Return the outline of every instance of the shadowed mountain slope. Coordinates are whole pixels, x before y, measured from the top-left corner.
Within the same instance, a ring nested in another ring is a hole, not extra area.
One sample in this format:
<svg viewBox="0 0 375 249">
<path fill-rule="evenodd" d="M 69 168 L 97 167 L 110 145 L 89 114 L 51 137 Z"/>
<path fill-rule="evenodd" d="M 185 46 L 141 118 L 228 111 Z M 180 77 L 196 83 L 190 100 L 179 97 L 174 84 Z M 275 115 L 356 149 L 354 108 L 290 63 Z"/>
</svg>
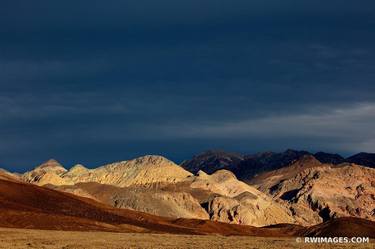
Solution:
<svg viewBox="0 0 375 249">
<path fill-rule="evenodd" d="M 207 173 L 212 173 L 220 169 L 224 169 L 232 171 L 236 175 L 238 179 L 245 181 L 249 180 L 253 177 L 264 172 L 275 170 L 288 166 L 306 155 L 314 156 L 319 162 L 326 164 L 332 164 L 336 165 L 346 162 L 353 163 L 369 167 L 375 167 L 375 153 L 360 153 L 345 159 L 345 158 L 338 154 L 322 152 L 318 152 L 314 154 L 307 151 L 301 151 L 289 149 L 281 153 L 269 152 L 264 152 L 251 155 L 244 155 L 244 156 L 232 153 L 228 153 L 223 151 L 208 151 L 194 157 L 190 160 L 185 161 L 180 165 L 190 172 L 197 173 L 200 169 Z"/>
<path fill-rule="evenodd" d="M 348 217 L 344 217 L 346 218 L 334 219 L 326 222 L 309 228 L 304 232 L 304 236 L 310 236 L 317 237 L 321 236 L 326 237 L 366 237 L 375 238 L 375 222 L 367 220 L 356 218 Z"/>
<path fill-rule="evenodd" d="M 323 152 L 318 152 L 314 154 L 314 156 L 315 158 L 322 163 L 331 164 L 339 164 L 345 162 L 345 158 L 344 158 L 340 155 L 339 154 L 335 154 Z"/>
<path fill-rule="evenodd" d="M 362 152 L 347 158 L 345 161 L 356 164 L 374 168 L 375 166 L 375 153 L 364 153 Z"/>
<path fill-rule="evenodd" d="M 241 155 L 218 150 L 210 150 L 196 156 L 194 156 L 191 160 L 187 160 L 181 163 L 181 166 L 187 170 L 195 174 L 201 170 L 209 174 L 211 174 L 218 170 L 222 169 L 226 169 L 232 171 L 233 171 L 238 164 L 244 159 Z"/>
<path fill-rule="evenodd" d="M 251 155 L 241 156 L 236 154 L 219 151 L 208 151 L 197 156 L 193 157 L 193 159 L 182 162 L 182 167 L 191 172 L 195 173 L 201 170 L 210 174 L 220 169 L 225 169 L 231 171 L 241 180 L 247 180 L 259 173 L 284 167 L 299 159 L 304 155 L 310 154 L 309 152 L 303 151 L 287 150 L 281 153 L 267 152 Z"/>
<path fill-rule="evenodd" d="M 289 165 L 300 158 L 305 155 L 309 155 L 310 153 L 306 151 L 298 151 L 289 149 L 284 152 L 280 153 L 266 152 L 253 155 L 246 156 L 244 160 L 242 161 L 234 172 L 239 178 L 243 180 L 247 180 L 257 174 L 264 172 L 281 168 Z"/>
</svg>

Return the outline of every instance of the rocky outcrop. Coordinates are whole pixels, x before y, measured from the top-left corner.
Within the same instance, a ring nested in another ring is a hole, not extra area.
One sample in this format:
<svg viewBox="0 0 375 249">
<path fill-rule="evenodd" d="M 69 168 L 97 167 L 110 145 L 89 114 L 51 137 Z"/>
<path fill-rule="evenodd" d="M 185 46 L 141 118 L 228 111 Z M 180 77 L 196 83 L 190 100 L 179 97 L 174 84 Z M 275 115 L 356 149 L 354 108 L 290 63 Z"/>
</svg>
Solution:
<svg viewBox="0 0 375 249">
<path fill-rule="evenodd" d="M 90 170 L 81 166 L 77 166 L 62 174 L 61 178 L 76 184 L 70 186 L 58 184 L 50 187 L 97 200 L 115 207 L 135 210 L 172 218 L 183 218 L 208 219 L 236 224 L 262 226 L 280 223 L 294 223 L 289 210 L 273 200 L 265 194 L 250 186 L 238 180 L 232 172 L 225 170 L 220 170 L 211 175 L 201 171 L 194 176 L 167 160 L 159 157 L 146 157 L 119 164 L 112 164 L 96 169 Z"/>
<path fill-rule="evenodd" d="M 272 195 L 274 199 L 279 199 L 289 205 L 293 215 L 300 224 L 316 224 L 330 219 L 334 217 L 357 217 L 371 220 L 375 220 L 375 169 L 347 163 L 335 166 L 330 164 L 322 164 L 319 162 L 315 162 L 311 159 L 304 162 L 300 161 L 288 167 L 276 171 L 268 172 L 253 179 L 252 182 L 261 190 Z"/>
<path fill-rule="evenodd" d="M 212 174 L 208 174 L 201 170 L 194 175 L 165 158 L 158 156 L 146 156 L 131 160 L 110 164 L 94 169 L 89 169 L 82 165 L 76 165 L 68 171 L 55 161 L 50 161 L 25 174 L 21 177 L 28 182 L 46 186 L 96 200 L 103 203 L 119 208 L 131 209 L 169 218 L 182 218 L 205 219 L 243 225 L 264 226 L 282 223 L 294 223 L 306 225 L 316 224 L 328 220 L 333 217 L 343 217 L 350 216 L 374 220 L 375 180 L 374 169 L 347 163 L 338 165 L 322 163 L 313 156 L 307 154 L 294 161 L 288 166 L 259 174 L 250 181 L 251 186 L 237 179 L 235 174 L 227 170 L 219 170 Z M 294 157 L 295 152 L 288 152 L 288 160 Z"/>
<path fill-rule="evenodd" d="M 160 216 L 174 218 L 186 218 L 203 219 L 207 220 L 209 217 L 205 210 L 201 206 L 199 202 L 188 193 L 184 192 L 150 191 L 137 191 L 136 194 L 131 194 L 127 191 L 127 195 L 118 195 L 113 197 L 113 206 L 120 208 L 124 208 L 131 209 L 148 213 Z"/>
<path fill-rule="evenodd" d="M 330 165 L 323 164 L 314 157 L 310 155 L 305 155 L 300 159 L 294 162 L 290 165 L 288 167 L 284 167 L 276 170 L 265 172 L 254 177 L 248 182 L 250 185 L 254 185 L 263 192 L 269 193 L 273 196 L 274 191 L 278 189 L 282 183 L 286 180 L 294 177 L 307 169 L 319 167 L 325 167 Z"/>
<path fill-rule="evenodd" d="M 40 165 L 33 170 L 25 173 L 22 176 L 22 180 L 26 182 L 33 183 L 41 186 L 47 184 L 60 185 L 64 185 L 73 184 L 72 182 L 64 180 L 59 176 L 63 174 L 68 171 L 60 164 L 60 163 L 53 159 L 51 159 Z"/>
<path fill-rule="evenodd" d="M 73 178 L 71 179 L 77 178 L 81 175 L 89 172 L 89 169 L 84 166 L 80 164 L 78 164 L 74 166 L 68 171 L 66 172 L 61 176 L 68 178 Z"/>
<path fill-rule="evenodd" d="M 207 203 L 201 203 L 206 209 L 212 220 L 237 224 L 243 224 L 255 226 L 262 226 L 280 223 L 294 223 L 294 220 L 288 209 L 276 202 L 266 195 L 255 188 L 248 185 L 238 180 L 232 172 L 225 170 L 220 170 L 211 175 L 207 175 L 202 172 L 192 181 L 191 187 L 209 191 L 215 194 L 208 199 Z"/>
</svg>

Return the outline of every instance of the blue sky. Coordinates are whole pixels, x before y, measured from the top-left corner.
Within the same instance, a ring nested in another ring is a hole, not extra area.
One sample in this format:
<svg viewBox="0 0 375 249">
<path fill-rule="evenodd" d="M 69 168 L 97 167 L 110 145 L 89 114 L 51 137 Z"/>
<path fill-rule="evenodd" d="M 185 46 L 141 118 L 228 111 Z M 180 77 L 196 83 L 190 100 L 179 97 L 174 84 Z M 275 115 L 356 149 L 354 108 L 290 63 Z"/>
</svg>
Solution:
<svg viewBox="0 0 375 249">
<path fill-rule="evenodd" d="M 316 151 L 323 150 L 347 155 L 361 151 L 374 152 L 375 144 L 375 29 L 375 2 L 369 0 L 359 1 L 251 1 L 239 0 L 173 1 L 169 0 L 153 1 L 142 0 L 134 1 L 22 1 L 3 1 L 0 13 L 0 167 L 22 171 L 50 158 L 55 158 L 68 166 L 79 162 L 92 167 L 108 162 L 127 159 L 146 154 L 160 154 L 179 162 L 203 150 L 217 148 L 244 153 L 292 148 Z"/>
</svg>

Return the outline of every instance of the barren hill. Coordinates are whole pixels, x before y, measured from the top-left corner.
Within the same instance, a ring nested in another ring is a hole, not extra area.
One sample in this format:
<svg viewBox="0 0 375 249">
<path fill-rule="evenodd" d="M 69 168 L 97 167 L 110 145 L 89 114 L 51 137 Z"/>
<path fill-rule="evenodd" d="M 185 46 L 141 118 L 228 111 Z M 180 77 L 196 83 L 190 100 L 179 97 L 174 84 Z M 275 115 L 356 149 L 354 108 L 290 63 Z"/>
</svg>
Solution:
<svg viewBox="0 0 375 249">
<path fill-rule="evenodd" d="M 121 187 L 113 185 L 94 183 L 78 183 L 73 186 L 48 186 L 50 187 L 83 196 L 92 198 L 115 207 L 126 208 L 172 218 L 185 218 L 208 219 L 236 224 L 241 224 L 257 226 L 261 226 L 279 223 L 294 223 L 294 220 L 289 210 L 282 205 L 274 201 L 265 194 L 250 186 L 238 180 L 231 172 L 224 170 L 220 170 L 211 175 L 206 174 L 200 170 L 198 175 L 185 178 L 185 180 L 175 183 L 160 183 L 136 184 L 125 187 Z"/>
<path fill-rule="evenodd" d="M 292 233 L 287 229 L 282 228 L 278 229 L 272 229 L 258 228 L 206 221 L 180 219 L 176 220 L 166 219 L 143 213 L 129 210 L 112 208 L 88 199 L 34 185 L 9 181 L 0 180 L 0 227 L 25 228 L 63 230 L 91 230 L 126 232 L 150 232 L 169 233 L 192 234 L 206 234 L 241 235 L 278 236 L 291 236 L 292 234 L 302 232 L 302 228 L 296 226 Z"/>
<path fill-rule="evenodd" d="M 59 178 L 61 177 L 58 176 L 68 171 L 60 164 L 60 163 L 53 159 L 51 159 L 36 167 L 36 168 L 31 171 L 27 172 L 22 175 L 22 179 L 26 182 L 34 183 L 38 185 L 42 185 L 50 183 L 52 183 L 56 185 L 60 185 L 73 184 L 71 183 Z"/>
<path fill-rule="evenodd" d="M 0 168 L 0 179 L 2 180 L 19 181 L 20 179 L 19 175 L 12 173 L 9 172 L 4 169 Z"/>
<path fill-rule="evenodd" d="M 39 185 L 46 185 L 50 187 L 93 199 L 120 208 L 125 208 L 171 218 L 192 218 L 219 221 L 236 224 L 259 226 L 269 225 L 279 223 L 291 223 L 295 222 L 289 210 L 256 189 L 238 180 L 234 174 L 229 171 L 221 170 L 209 175 L 201 171 L 195 176 L 167 159 L 159 156 L 145 156 L 133 160 L 110 164 L 94 169 L 89 169 L 81 165 L 76 165 L 68 171 L 55 161 L 50 161 L 38 167 L 32 171 L 24 174 L 24 180 Z"/>
<path fill-rule="evenodd" d="M 49 161 L 46 163 L 39 166 L 32 171 L 25 173 L 23 177 L 26 182 L 36 183 L 38 185 L 44 185 L 48 184 L 57 185 L 74 185 L 75 183 L 88 182 L 94 182 L 122 187 L 138 184 L 147 184 L 161 182 L 167 182 L 171 183 L 180 181 L 191 175 L 193 175 L 167 159 L 160 156 L 144 156 L 133 160 L 114 163 L 102 166 L 95 169 L 88 169 L 81 165 L 76 165 L 68 171 L 55 161 Z"/>
<path fill-rule="evenodd" d="M 232 172 L 225 170 L 220 170 L 211 175 L 205 174 L 204 172 L 200 171 L 197 177 L 195 177 L 190 187 L 194 189 L 206 190 L 215 194 L 211 195 L 203 205 L 209 213 L 211 219 L 214 220 L 238 224 L 250 224 L 254 226 L 262 226 L 279 223 L 293 223 L 294 219 L 286 208 L 274 201 L 266 195 L 255 188 L 248 185 L 238 180 Z"/>
<path fill-rule="evenodd" d="M 48 187 L 75 194 L 81 196 L 88 197 L 118 208 L 130 209 L 170 218 L 184 218 L 209 219 L 209 217 L 205 210 L 202 208 L 198 200 L 193 197 L 189 192 L 183 191 L 182 187 L 171 184 L 176 188 L 168 189 L 168 184 L 135 185 L 127 187 L 119 187 L 110 185 L 91 182 L 89 183 L 78 183 L 72 186 L 55 186 L 47 185 Z"/>
<path fill-rule="evenodd" d="M 312 227 L 306 228 L 298 225 L 282 224 L 259 228 L 248 226 L 228 224 L 224 223 L 192 219 L 168 219 L 130 210 L 112 208 L 92 200 L 34 185 L 11 181 L 0 180 L 0 227 L 38 229 L 77 231 L 102 231 L 146 233 L 203 234 L 239 235 L 266 237 L 305 236 L 368 236 L 374 238 L 375 222 L 358 219 L 341 218 Z"/>
<path fill-rule="evenodd" d="M 276 199 L 280 199 L 289 205 L 295 218 L 302 224 L 316 224 L 334 217 L 357 217 L 371 220 L 375 220 L 375 170 L 371 168 L 346 163 L 339 165 L 322 164 L 310 156 L 307 156 L 288 167 L 258 175 L 250 183 L 255 185 L 262 191 L 270 194 Z"/>
<path fill-rule="evenodd" d="M 366 237 L 375 238 L 375 222 L 373 221 L 350 217 L 344 217 L 346 218 L 333 219 L 323 223 L 307 228 L 303 235 L 305 236 L 309 236 L 320 237 L 318 236 L 327 237 Z"/>
<path fill-rule="evenodd" d="M 251 186 L 239 180 L 232 172 L 225 170 L 219 170 L 212 174 L 207 174 L 201 171 L 194 175 L 165 158 L 158 156 L 146 156 L 131 160 L 110 164 L 94 169 L 89 169 L 82 165 L 76 165 L 68 171 L 53 159 L 23 175 L 23 180 L 39 185 L 45 185 L 49 187 L 92 199 L 117 208 L 129 209 L 169 218 L 182 218 L 218 221 L 234 224 L 249 225 L 258 227 L 282 223 L 293 223 L 307 225 L 316 224 L 334 217 L 344 217 L 349 216 L 374 220 L 374 195 L 375 177 L 373 169 L 347 163 L 338 165 L 320 163 L 314 156 L 302 152 L 288 151 L 282 154 L 258 155 L 262 158 L 282 158 L 292 163 L 288 166 L 259 174 L 250 181 Z M 323 155 L 329 158 L 335 158 L 330 155 Z"/>
</svg>

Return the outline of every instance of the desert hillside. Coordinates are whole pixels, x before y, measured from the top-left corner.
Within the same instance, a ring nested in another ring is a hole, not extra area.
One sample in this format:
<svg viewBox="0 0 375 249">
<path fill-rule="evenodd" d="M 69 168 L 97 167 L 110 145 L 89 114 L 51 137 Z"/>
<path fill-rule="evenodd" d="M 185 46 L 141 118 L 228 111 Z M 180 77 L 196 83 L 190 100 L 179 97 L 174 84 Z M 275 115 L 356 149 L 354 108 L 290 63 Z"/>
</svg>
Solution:
<svg viewBox="0 0 375 249">
<path fill-rule="evenodd" d="M 40 185 L 52 184 L 55 185 L 72 185 L 81 182 L 95 182 L 103 184 L 108 184 L 123 187 L 132 185 L 165 182 L 170 182 L 172 183 L 180 181 L 192 175 L 191 174 L 167 159 L 159 156 L 144 156 L 133 160 L 114 163 L 102 166 L 95 169 L 88 169 L 81 165 L 77 165 L 73 167 L 68 171 L 55 161 L 51 160 L 37 167 L 33 170 L 24 174 L 23 179 L 27 182 L 34 183 Z"/>
<path fill-rule="evenodd" d="M 235 224 L 262 226 L 281 223 L 296 223 L 288 209 L 257 189 L 238 180 L 234 174 L 229 171 L 220 170 L 209 176 L 201 170 L 195 177 L 176 165 L 169 164 L 165 167 L 166 159 L 156 161 L 152 164 L 137 164 L 137 172 L 145 172 L 136 174 L 135 179 L 123 178 L 117 182 L 110 178 L 117 172 L 121 166 L 121 174 L 129 176 L 134 171 L 133 164 L 123 165 L 106 166 L 91 170 L 86 169 L 81 166 L 73 168 L 67 172 L 54 176 L 72 183 L 60 185 L 61 181 L 56 182 L 54 178 L 49 182 L 44 179 L 43 184 L 51 188 L 60 190 L 96 200 L 114 207 L 136 210 L 160 216 L 172 218 L 189 218 L 218 221 Z M 166 169 L 170 171 L 168 179 L 165 173 Z M 133 180 L 140 179 L 139 175 L 143 175 L 140 181 Z M 106 174 L 99 173 L 105 169 Z M 137 162 L 137 158 L 132 161 Z M 149 173 L 151 167 L 152 174 Z M 86 178 L 91 176 L 90 180 Z"/>
<path fill-rule="evenodd" d="M 301 236 L 305 234 L 318 234 L 326 237 L 333 231 L 339 236 L 353 235 L 353 231 L 348 232 L 348 227 L 357 226 L 356 232 L 374 238 L 375 222 L 352 218 L 338 219 L 333 222 L 327 222 L 320 226 L 309 227 L 287 224 L 282 224 L 260 228 L 250 226 L 238 225 L 192 219 L 168 219 L 130 210 L 114 208 L 89 199 L 30 184 L 12 181 L 0 180 L 0 227 L 7 228 L 20 228 L 67 231 L 99 231 L 129 233 L 146 233 L 198 235 L 242 235 L 264 237 L 278 237 Z"/>
<path fill-rule="evenodd" d="M 350 163 L 333 164 L 323 163 L 312 155 L 301 152 L 288 151 L 282 154 L 259 154 L 258 157 L 269 158 L 263 163 L 276 158 L 282 159 L 282 164 L 291 161 L 289 165 L 273 170 L 260 173 L 245 182 L 240 181 L 232 171 L 221 169 L 209 174 L 200 170 L 194 175 L 166 158 L 159 156 L 146 156 L 126 161 L 109 164 L 93 169 L 77 164 L 68 170 L 55 160 L 50 160 L 21 175 L 13 174 L 4 170 L 0 171 L 0 179 L 11 181 L 21 181 L 65 192 L 96 201 L 114 208 L 137 211 L 169 219 L 193 219 L 217 221 L 231 224 L 246 225 L 259 227 L 285 223 L 309 226 L 340 217 L 355 217 L 374 221 L 375 199 L 375 169 Z M 214 164 L 221 155 L 226 157 L 226 163 L 240 159 L 232 154 L 216 154 L 211 160 Z M 320 158 L 330 161 L 338 159 L 336 155 L 319 153 Z"/>
<path fill-rule="evenodd" d="M 21 180 L 19 175 L 12 173 L 9 172 L 5 170 L 0 168 L 0 180 L 4 180 L 19 181 Z"/>
<path fill-rule="evenodd" d="M 289 236 L 303 232 L 304 228 L 297 226 L 293 226 L 292 229 L 288 226 L 276 229 L 251 227 L 208 221 L 188 219 L 168 219 L 130 210 L 114 208 L 97 202 L 88 198 L 84 198 L 43 187 L 25 183 L 4 180 L 0 180 L 0 227 L 75 231 L 79 230 L 84 231 L 90 231 L 94 230 L 101 231 L 128 232 L 143 232 L 185 234 L 207 234 L 240 235 L 279 236 Z"/>
<path fill-rule="evenodd" d="M 300 224 L 310 224 L 319 223 L 337 217 L 357 217 L 375 221 L 375 169 L 361 166 L 355 164 L 345 163 L 337 165 L 327 164 L 323 164 L 318 161 L 312 156 L 306 156 L 289 166 L 277 170 L 264 173 L 253 178 L 250 182 L 260 190 L 271 195 L 275 199 L 281 200 L 289 206 L 293 213 L 294 217 L 298 220 Z"/>
</svg>

